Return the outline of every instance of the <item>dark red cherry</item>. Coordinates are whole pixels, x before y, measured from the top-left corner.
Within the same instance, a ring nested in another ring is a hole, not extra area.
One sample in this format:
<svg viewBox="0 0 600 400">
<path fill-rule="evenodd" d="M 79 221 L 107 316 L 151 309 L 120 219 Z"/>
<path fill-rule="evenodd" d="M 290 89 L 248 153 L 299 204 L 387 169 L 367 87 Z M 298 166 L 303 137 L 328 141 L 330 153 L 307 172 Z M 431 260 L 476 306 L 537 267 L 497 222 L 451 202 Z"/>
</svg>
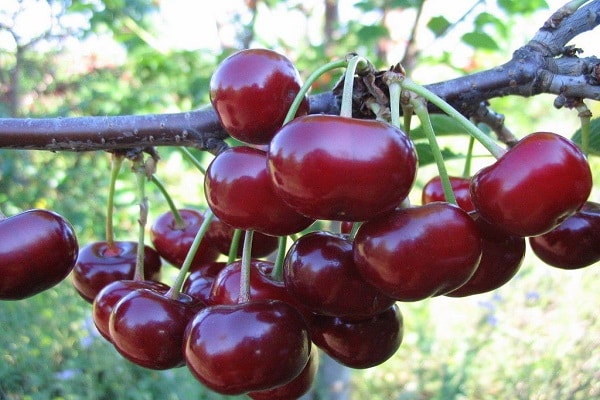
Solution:
<svg viewBox="0 0 600 400">
<path fill-rule="evenodd" d="M 204 221 L 204 216 L 201 211 L 193 209 L 178 210 L 185 225 L 179 227 L 171 211 L 161 214 L 153 223 L 150 230 L 150 235 L 152 243 L 157 252 L 168 262 L 177 267 L 180 268 L 184 261 L 195 237 Z M 216 260 L 220 254 L 207 236 L 205 235 L 202 240 L 190 267 L 190 271 L 205 264 Z"/>
<path fill-rule="evenodd" d="M 268 390 L 251 392 L 247 394 L 252 400 L 283 400 L 298 399 L 309 391 L 312 387 L 318 370 L 319 362 L 319 353 L 316 346 L 311 346 L 311 351 L 307 365 L 305 367 L 300 374 L 289 383 Z"/>
<path fill-rule="evenodd" d="M 209 206 L 218 218 L 229 225 L 244 230 L 254 230 L 268 235 L 281 236 L 297 233 L 305 229 L 312 224 L 313 220 L 299 214 L 280 199 L 275 193 L 266 166 L 266 153 L 261 150 L 244 146 L 239 146 L 228 149 L 216 156 L 209 166 L 205 178 L 205 192 Z"/>
<path fill-rule="evenodd" d="M 69 222 L 58 214 L 47 210 L 34 209 L 0 220 L 0 300 L 18 300 L 30 297 L 54 286 L 66 278 L 73 269 L 78 254 L 78 242 L 73 228 Z"/>
<path fill-rule="evenodd" d="M 362 221 L 391 210 L 398 206 L 408 194 L 414 182 L 418 163 L 415 148 L 408 136 L 399 129 L 387 123 L 373 120 L 361 120 L 329 115 L 308 115 L 294 120 L 282 127 L 272 140 L 268 153 L 268 169 L 277 194 L 296 211 L 313 219 L 352 221 Z"/>
<path fill-rule="evenodd" d="M 473 211 L 468 214 L 473 218 L 477 225 L 482 239 L 482 256 L 476 271 L 473 275 L 465 284 L 454 290 L 446 294 L 446 296 L 455 297 L 460 297 L 478 294 L 488 292 L 496 289 L 502 286 L 513 278 L 519 270 L 525 254 L 526 248 L 525 238 L 508 234 L 499 230 L 480 217 L 476 211 Z"/>
<path fill-rule="evenodd" d="M 223 394 L 236 395 L 254 391 L 269 390 L 288 383 L 300 375 L 309 360 L 311 345 L 308 329 L 302 315 L 294 308 L 287 303 L 275 300 L 259 300 L 240 304 L 209 306 L 202 310 L 190 321 L 185 333 L 184 352 L 188 367 L 194 376 L 210 389 Z"/>
<path fill-rule="evenodd" d="M 135 290 L 143 288 L 149 289 L 165 293 L 169 290 L 169 286 L 161 282 L 145 280 L 119 280 L 106 285 L 96 296 L 93 302 L 92 315 L 94 323 L 98 330 L 105 339 L 111 341 L 109 329 L 109 323 L 110 315 L 116 303 L 128 294 Z"/>
<path fill-rule="evenodd" d="M 379 314 L 364 320 L 358 320 L 346 321 L 338 317 L 316 316 L 311 325 L 311 338 L 315 344 L 332 358 L 342 364 L 351 368 L 361 369 L 373 367 L 381 364 L 395 354 L 401 344 L 403 337 L 403 319 L 399 307 L 395 304 L 390 308 Z"/>
<path fill-rule="evenodd" d="M 112 282 L 120 280 L 130 280 L 134 278 L 137 255 L 137 242 L 129 241 L 115 241 L 112 247 L 106 242 L 100 241 L 88 244 L 80 250 L 72 275 L 72 283 L 77 291 L 87 302 L 91 303 L 102 288 Z M 162 262 L 159 254 L 151 247 L 145 245 L 144 254 L 144 280 L 159 280 Z"/>
<path fill-rule="evenodd" d="M 354 241 L 354 259 L 360 273 L 364 279 L 389 296 L 401 301 L 414 301 L 447 293 L 460 287 L 474 274 L 481 257 L 482 247 L 480 234 L 474 221 L 466 212 L 457 206 L 443 202 L 434 202 L 423 206 L 396 210 L 381 217 L 363 223 L 359 229 Z"/>
<path fill-rule="evenodd" d="M 468 178 L 450 176 L 450 184 L 457 202 L 458 206 L 468 212 L 473 211 L 474 207 L 471 200 L 470 193 L 470 184 L 471 180 Z M 435 176 L 426 183 L 422 191 L 422 204 L 426 204 L 437 201 L 446 201 L 442 183 L 440 176 Z"/>
<path fill-rule="evenodd" d="M 548 233 L 528 239 L 533 252 L 543 261 L 550 266 L 565 269 L 579 269 L 593 264 L 600 261 L 600 204 L 589 201 L 584 204 L 582 208 Z"/>
<path fill-rule="evenodd" d="M 146 368 L 161 370 L 183 366 L 185 362 L 182 349 L 185 329 L 191 318 L 205 306 L 202 302 L 194 299 L 190 296 L 180 293 L 176 299 L 169 297 L 164 293 L 147 289 L 138 289 L 128 294 L 116 303 L 110 315 L 109 324 L 109 334 L 113 344 L 119 353 L 132 362 Z"/>
<path fill-rule="evenodd" d="M 578 147 L 568 139 L 557 134 L 546 132 L 537 132 L 524 137 L 493 164 L 479 171 L 473 176 L 471 184 L 471 197 L 475 207 L 483 218 L 511 234 L 524 237 L 541 235 L 551 230 L 579 209 L 588 198 L 592 187 L 592 180 L 590 168 L 585 157 Z"/>
<path fill-rule="evenodd" d="M 232 226 L 228 225 L 215 216 L 212 222 L 206 237 L 221 254 L 228 255 L 232 242 L 235 229 Z M 275 236 L 266 235 L 259 232 L 254 232 L 253 237 L 251 253 L 251 257 L 258 258 L 265 257 L 273 253 L 278 247 L 278 238 Z M 243 248 L 243 239 L 244 235 L 240 235 L 238 242 L 238 246 L 237 257 L 241 257 Z"/>
<path fill-rule="evenodd" d="M 228 265 L 224 262 L 212 262 L 190 273 L 184 282 L 182 289 L 183 292 L 191 296 L 208 304 L 210 301 L 210 295 L 213 283 L 216 277 L 221 270 Z"/>
<path fill-rule="evenodd" d="M 258 144 L 268 144 L 277 130 L 283 123 L 285 117 L 291 105 L 302 86 L 300 75 L 290 60 L 278 53 L 268 49 L 248 49 L 237 52 L 222 61 L 212 75 L 210 82 L 210 99 L 221 123 L 231 136 L 247 143 Z M 308 110 L 308 102 L 305 97 L 296 115 L 305 115 Z"/>
<path fill-rule="evenodd" d="M 296 240 L 287 253 L 284 263 L 284 281 L 288 291 L 301 303 L 315 313 L 326 315 L 344 317 L 365 317 L 377 314 L 389 308 L 396 301 L 385 295 L 365 281 L 359 273 L 353 259 L 353 248 L 350 240 L 342 236 L 322 231 L 316 231 L 307 234 Z"/>
</svg>

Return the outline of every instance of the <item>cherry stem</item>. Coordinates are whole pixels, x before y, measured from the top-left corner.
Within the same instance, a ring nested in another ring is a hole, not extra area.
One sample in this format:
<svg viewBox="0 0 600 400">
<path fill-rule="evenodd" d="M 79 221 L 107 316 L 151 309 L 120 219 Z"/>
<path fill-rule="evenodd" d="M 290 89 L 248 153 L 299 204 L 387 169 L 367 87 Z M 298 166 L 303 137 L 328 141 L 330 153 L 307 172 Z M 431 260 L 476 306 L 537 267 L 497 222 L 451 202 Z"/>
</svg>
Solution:
<svg viewBox="0 0 600 400">
<path fill-rule="evenodd" d="M 168 204 L 170 210 L 173 215 L 175 222 L 175 226 L 177 229 L 181 229 L 185 228 L 185 223 L 183 219 L 172 198 L 161 181 L 155 176 L 157 175 L 152 175 L 151 180 L 153 183 L 159 190 L 162 194 L 165 200 Z"/>
<path fill-rule="evenodd" d="M 583 102 L 576 107 L 581 124 L 581 149 L 583 153 L 587 155 L 589 151 L 590 131 L 591 120 L 592 114 L 588 107 Z"/>
<path fill-rule="evenodd" d="M 351 118 L 352 116 L 352 112 L 354 77 L 358 67 L 367 67 L 369 64 L 365 58 L 357 55 L 350 55 L 347 64 L 347 68 L 344 77 L 344 82 L 341 103 L 340 116 Z"/>
<path fill-rule="evenodd" d="M 434 131 L 426 104 L 426 102 L 421 98 L 414 98 L 410 100 L 413 105 L 414 110 L 422 125 L 424 132 L 428 139 L 431 150 L 438 169 L 446 201 L 457 206 L 457 202 L 453 191 L 451 185 L 449 177 Z"/>
<path fill-rule="evenodd" d="M 232 237 L 230 248 L 229 250 L 227 263 L 229 264 L 234 262 L 236 260 L 240 241 L 241 235 L 243 231 L 240 229 L 235 229 L 233 234 Z"/>
<path fill-rule="evenodd" d="M 392 81 L 388 83 L 390 103 L 391 120 L 391 124 L 398 128 L 401 128 L 400 115 L 400 100 L 402 89 L 398 81 Z M 404 124 L 404 128 L 408 124 L 410 124 L 410 119 L 407 123 L 406 119 L 407 115 L 405 113 Z"/>
<path fill-rule="evenodd" d="M 178 147 L 178 148 L 184 157 L 191 163 L 204 175 L 206 175 L 206 170 L 202 164 L 200 162 L 191 152 L 188 148 L 184 147 Z"/>
<path fill-rule="evenodd" d="M 344 59 L 340 60 L 337 60 L 326 64 L 322 66 L 309 75 L 303 85 L 300 89 L 290 107 L 283 122 L 283 125 L 291 121 L 295 116 L 299 107 L 304 99 L 309 90 L 316 80 L 324 74 L 332 70 L 345 67 L 347 65 L 347 61 Z"/>
<path fill-rule="evenodd" d="M 352 241 L 353 241 L 359 229 L 362 224 L 362 222 L 354 222 L 352 225 L 351 231 L 349 235 L 349 240 Z"/>
<path fill-rule="evenodd" d="M 507 152 L 493 140 L 459 112 L 451 106 L 444 100 L 426 88 L 418 84 L 405 76 L 400 82 L 400 84 L 404 90 L 410 91 L 422 97 L 433 104 L 460 123 L 467 132 L 477 140 L 497 159 Z"/>
<path fill-rule="evenodd" d="M 210 209 L 207 209 L 204 215 L 204 219 L 189 249 L 173 284 L 165 296 L 174 299 L 178 298 L 191 265 L 203 238 L 208 230 L 213 219 L 214 215 Z"/>
<path fill-rule="evenodd" d="M 280 236 L 278 239 L 278 247 L 277 254 L 275 262 L 273 269 L 271 273 L 271 278 L 277 281 L 283 281 L 283 265 L 286 253 L 287 241 L 287 236 Z"/>
<path fill-rule="evenodd" d="M 464 177 L 462 178 L 469 178 L 471 173 L 472 160 L 473 156 L 473 152 L 475 140 L 473 136 L 469 136 L 469 142 L 466 156 L 465 163 L 462 176 Z"/>
<path fill-rule="evenodd" d="M 248 229 L 245 233 L 242 255 L 241 264 L 240 289 L 239 292 L 238 303 L 244 303 L 249 302 L 251 298 L 250 293 L 250 284 L 251 262 L 251 252 L 253 236 L 254 231 Z"/>
<path fill-rule="evenodd" d="M 115 190 L 116 183 L 124 158 L 123 154 L 112 153 L 111 160 L 111 171 L 109 185 L 107 204 L 106 223 L 106 242 L 110 250 L 114 245 L 114 223 L 113 219 Z"/>
<path fill-rule="evenodd" d="M 136 280 L 143 280 L 144 278 L 145 241 L 145 232 L 148 216 L 148 200 L 145 191 L 145 187 L 147 176 L 142 153 L 133 162 L 134 171 L 135 171 L 138 193 L 140 211 L 140 215 L 138 221 L 138 242 L 136 258 L 136 266 L 133 279 Z"/>
</svg>

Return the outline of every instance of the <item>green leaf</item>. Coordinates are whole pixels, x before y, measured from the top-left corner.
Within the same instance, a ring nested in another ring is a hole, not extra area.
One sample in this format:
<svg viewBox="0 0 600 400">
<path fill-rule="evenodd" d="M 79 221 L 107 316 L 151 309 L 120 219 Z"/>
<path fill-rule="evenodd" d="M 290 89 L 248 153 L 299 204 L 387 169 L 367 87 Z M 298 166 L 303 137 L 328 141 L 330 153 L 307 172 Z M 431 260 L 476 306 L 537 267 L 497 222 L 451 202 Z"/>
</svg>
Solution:
<svg viewBox="0 0 600 400">
<path fill-rule="evenodd" d="M 538 10 L 543 9 L 547 9 L 548 5 L 545 0 L 530 0 L 526 1 L 504 0 L 498 0 L 498 6 L 509 14 L 529 14 Z"/>
<path fill-rule="evenodd" d="M 486 33 L 482 32 L 470 32 L 463 35 L 461 39 L 465 43 L 475 48 L 493 50 L 498 50 L 499 48 L 496 42 L 491 36 Z"/>
<path fill-rule="evenodd" d="M 372 25 L 370 26 L 363 26 L 358 30 L 357 35 L 362 42 L 372 42 L 377 40 L 383 37 L 389 36 L 389 32 L 387 28 L 383 26 L 377 25 Z"/>
<path fill-rule="evenodd" d="M 420 167 L 435 163 L 434 157 L 428 142 L 426 141 L 416 141 L 414 143 L 418 156 L 419 163 L 419 167 Z M 444 161 L 448 161 L 454 159 L 465 158 L 465 154 L 457 153 L 447 148 L 442 148 L 441 151 Z"/>
<path fill-rule="evenodd" d="M 452 135 L 467 134 L 467 133 L 460 123 L 454 119 L 444 114 L 431 114 L 430 117 L 434 130 L 436 136 L 445 136 Z M 416 140 L 422 139 L 426 139 L 426 137 L 421 126 L 419 126 L 411 130 L 410 135 L 411 139 Z"/>
<path fill-rule="evenodd" d="M 588 154 L 598 156 L 600 156 L 600 117 L 595 119 L 591 120 L 590 127 L 590 133 Z M 581 147 L 582 141 L 581 128 L 575 132 L 571 138 L 572 141 Z"/>
<path fill-rule="evenodd" d="M 437 16 L 430 19 L 427 25 L 428 28 L 433 32 L 436 37 L 443 35 L 452 24 L 443 16 Z"/>
</svg>

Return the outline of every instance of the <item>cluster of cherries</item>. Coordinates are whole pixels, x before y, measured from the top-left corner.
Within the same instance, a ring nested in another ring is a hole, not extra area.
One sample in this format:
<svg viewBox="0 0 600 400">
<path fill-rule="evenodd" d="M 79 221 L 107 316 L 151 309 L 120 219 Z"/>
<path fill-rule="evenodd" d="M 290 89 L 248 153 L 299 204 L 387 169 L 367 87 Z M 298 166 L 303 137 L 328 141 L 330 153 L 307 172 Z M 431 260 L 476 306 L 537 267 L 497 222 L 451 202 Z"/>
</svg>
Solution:
<svg viewBox="0 0 600 400">
<path fill-rule="evenodd" d="M 0 300 L 27 297 L 56 284 L 71 272 L 77 293 L 93 305 L 93 319 L 100 333 L 128 360 L 153 370 L 187 366 L 193 375 L 206 386 L 222 394 L 246 394 L 255 399 L 287 399 L 299 397 L 310 389 L 318 367 L 317 347 L 341 363 L 352 368 L 368 368 L 383 363 L 395 353 L 403 340 L 403 320 L 398 304 L 438 296 L 462 297 L 491 291 L 507 283 L 520 269 L 528 239 L 533 252 L 549 265 L 566 269 L 579 269 L 600 261 L 600 205 L 589 201 L 593 178 L 585 156 L 572 142 L 555 133 L 539 132 L 526 136 L 493 163 L 469 178 L 449 178 L 457 205 L 446 201 L 440 176 L 429 181 L 422 191 L 422 205 L 409 205 L 407 199 L 416 178 L 419 157 L 407 133 L 386 122 L 328 115 L 308 115 L 308 100 L 304 96 L 291 122 L 286 117 L 303 84 L 290 60 L 272 51 L 253 49 L 239 52 L 222 61 L 210 81 L 211 102 L 228 134 L 243 143 L 219 153 L 207 168 L 204 184 L 209 213 L 187 208 L 162 214 L 151 226 L 152 247 L 145 246 L 143 276 L 136 276 L 137 242 L 94 242 L 79 250 L 71 226 L 56 214 L 35 210 L 0 221 L 4 242 L 1 250 L 11 257 L 0 266 Z M 189 272 L 179 286 L 159 282 L 162 259 L 181 269 L 191 259 Z M 339 221 L 339 231 L 321 229 L 321 221 Z M 207 227 L 195 254 L 188 254 L 203 226 Z M 282 254 L 281 237 L 294 236 L 294 243 Z M 224 255 L 231 255 L 232 246 L 239 249 L 233 262 L 218 261 Z M 235 231 L 251 232 L 243 245 Z"/>
</svg>

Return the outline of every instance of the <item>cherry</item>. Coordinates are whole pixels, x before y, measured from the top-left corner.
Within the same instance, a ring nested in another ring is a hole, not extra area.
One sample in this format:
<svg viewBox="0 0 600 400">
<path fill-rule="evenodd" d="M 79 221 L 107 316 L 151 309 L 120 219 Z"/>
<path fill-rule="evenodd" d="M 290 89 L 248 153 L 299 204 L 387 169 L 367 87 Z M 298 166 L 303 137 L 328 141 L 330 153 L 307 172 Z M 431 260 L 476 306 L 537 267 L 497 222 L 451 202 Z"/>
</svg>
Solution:
<svg viewBox="0 0 600 400">
<path fill-rule="evenodd" d="M 257 391 L 248 393 L 249 397 L 254 400 L 282 400 L 297 399 L 307 393 L 311 388 L 315 379 L 319 364 L 319 353 L 316 346 L 311 346 L 311 350 L 308 362 L 306 366 L 298 376 L 288 383 L 274 388 L 262 391 Z"/>
<path fill-rule="evenodd" d="M 322 231 L 315 231 L 302 236 L 291 246 L 285 258 L 283 278 L 288 291 L 313 312 L 319 314 L 343 317 L 365 317 L 377 314 L 389 308 L 395 301 L 366 282 L 358 272 L 353 259 L 353 251 L 352 242 L 345 237 Z"/>
<path fill-rule="evenodd" d="M 383 216 L 363 223 L 357 232 L 354 242 L 354 259 L 359 271 L 365 280 L 389 296 L 401 301 L 415 301 L 447 293 L 464 284 L 474 274 L 481 257 L 482 247 L 480 234 L 474 221 L 464 210 L 452 204 L 443 202 L 434 202 L 422 206 L 396 210 Z"/>
<path fill-rule="evenodd" d="M 497 289 L 513 278 L 519 270 L 525 254 L 526 248 L 525 238 L 508 234 L 499 230 L 479 216 L 475 210 L 469 213 L 476 223 L 482 238 L 482 256 L 476 271 L 473 275 L 465 284 L 454 290 L 446 294 L 446 296 L 455 297 L 460 297 L 478 294 L 488 292 Z"/>
<path fill-rule="evenodd" d="M 288 383 L 300 374 L 308 362 L 311 346 L 308 329 L 301 314 L 294 308 L 285 302 L 274 300 L 258 300 L 240 304 L 209 306 L 200 311 L 189 323 L 185 331 L 184 352 L 188 367 L 194 376 L 210 389 L 223 394 L 236 395 L 254 391 L 268 390 Z"/>
<path fill-rule="evenodd" d="M 279 53 L 265 49 L 248 49 L 237 52 L 222 61 L 212 75 L 210 82 L 210 99 L 221 123 L 231 136 L 247 143 L 256 144 L 268 144 L 274 134 L 283 123 L 287 113 L 302 85 L 299 73 L 289 59 Z M 305 97 L 296 115 L 305 115 L 308 111 L 308 101 Z"/>
<path fill-rule="evenodd" d="M 592 178 L 590 168 L 584 155 L 574 143 L 558 134 L 547 132 L 537 132 L 524 137 L 493 164 L 480 170 L 473 176 L 470 189 L 473 203 L 483 218 L 512 234 L 525 237 L 541 235 L 551 230 L 579 209 L 587 199 L 592 187 Z"/>
<path fill-rule="evenodd" d="M 468 212 L 473 211 L 474 207 L 471 200 L 470 189 L 470 184 L 471 180 L 468 178 L 450 176 L 450 184 L 455 196 L 458 206 Z M 422 191 L 422 204 L 426 204 L 437 201 L 446 201 L 440 176 L 435 176 L 426 183 Z"/>
<path fill-rule="evenodd" d="M 551 266 L 564 269 L 577 269 L 585 267 L 600 261 L 600 204 L 588 200 L 581 209 L 566 219 L 559 225 L 548 233 L 538 236 L 529 238 L 529 242 L 533 251 L 542 261 Z"/>
<path fill-rule="evenodd" d="M 72 226 L 68 221 L 58 214 L 48 210 L 32 209 L 0 220 L 0 300 L 18 300 L 30 297 L 54 286 L 67 277 L 73 268 L 77 257 L 78 247 L 78 242 Z"/>
<path fill-rule="evenodd" d="M 297 233 L 311 225 L 314 221 L 297 213 L 279 198 L 275 193 L 266 166 L 266 152 L 246 146 L 237 146 L 226 150 L 215 157 L 209 166 L 205 178 L 205 191 L 208 204 L 216 216 L 224 222 L 236 228 L 261 232 L 268 235 L 281 236 Z"/>
<path fill-rule="evenodd" d="M 403 318 L 399 307 L 395 304 L 381 313 L 367 319 L 347 321 L 338 317 L 316 316 L 311 325 L 311 338 L 315 344 L 332 358 L 347 367 L 361 369 L 373 367 L 381 364 L 390 358 L 398 350 L 403 338 Z"/>
<path fill-rule="evenodd" d="M 98 330 L 105 339 L 112 342 L 110 337 L 109 324 L 110 315 L 116 303 L 128 294 L 138 289 L 144 288 L 165 293 L 169 290 L 169 286 L 161 282 L 146 280 L 119 280 L 111 283 L 102 288 L 93 300 L 92 315 L 94 323 Z"/>
<path fill-rule="evenodd" d="M 208 304 L 210 301 L 210 293 L 217 274 L 228 265 L 224 262 L 214 262 L 205 265 L 189 274 L 184 282 L 182 289 L 183 292 L 191 296 Z"/>
<path fill-rule="evenodd" d="M 414 182 L 417 168 L 417 155 L 414 146 L 406 134 L 388 123 L 372 120 L 362 120 L 330 115 L 309 115 L 295 119 L 281 128 L 271 142 L 268 154 L 268 169 L 277 194 L 296 211 L 313 219 L 362 221 L 391 210 L 398 206 L 408 194 Z"/>
<path fill-rule="evenodd" d="M 106 241 L 100 241 L 87 244 L 81 248 L 72 274 L 72 282 L 79 295 L 91 304 L 102 287 L 119 280 L 131 280 L 134 276 L 137 257 L 137 242 L 129 241 L 115 241 L 111 247 Z M 162 261 L 160 255 L 151 247 L 145 245 L 144 254 L 144 278 L 150 280 L 159 280 Z"/>
<path fill-rule="evenodd" d="M 171 211 L 161 214 L 154 222 L 150 230 L 151 241 L 155 249 L 166 261 L 179 268 L 183 263 L 198 231 L 204 220 L 204 216 L 202 212 L 194 209 L 184 209 L 178 210 L 185 225 L 179 227 Z M 220 254 L 208 237 L 204 236 L 196 253 L 189 270 L 191 271 L 205 264 L 216 260 Z"/>
<path fill-rule="evenodd" d="M 128 294 L 116 303 L 110 315 L 109 324 L 109 334 L 113 344 L 119 353 L 132 362 L 143 367 L 160 370 L 183 366 L 185 362 L 182 350 L 185 329 L 188 323 L 196 313 L 206 306 L 203 303 L 187 295 L 180 293 L 177 299 L 169 297 L 164 293 L 149 289 L 137 289 Z"/>
<path fill-rule="evenodd" d="M 235 229 L 231 226 L 221 221 L 218 217 L 214 217 L 209 230 L 208 231 L 206 237 L 221 254 L 228 255 L 232 242 Z M 257 258 L 265 257 L 273 253 L 278 247 L 278 238 L 275 236 L 266 235 L 259 232 L 254 232 L 251 252 L 251 256 Z M 241 257 L 243 248 L 243 235 L 241 235 L 238 241 L 238 246 L 237 257 Z"/>
</svg>

